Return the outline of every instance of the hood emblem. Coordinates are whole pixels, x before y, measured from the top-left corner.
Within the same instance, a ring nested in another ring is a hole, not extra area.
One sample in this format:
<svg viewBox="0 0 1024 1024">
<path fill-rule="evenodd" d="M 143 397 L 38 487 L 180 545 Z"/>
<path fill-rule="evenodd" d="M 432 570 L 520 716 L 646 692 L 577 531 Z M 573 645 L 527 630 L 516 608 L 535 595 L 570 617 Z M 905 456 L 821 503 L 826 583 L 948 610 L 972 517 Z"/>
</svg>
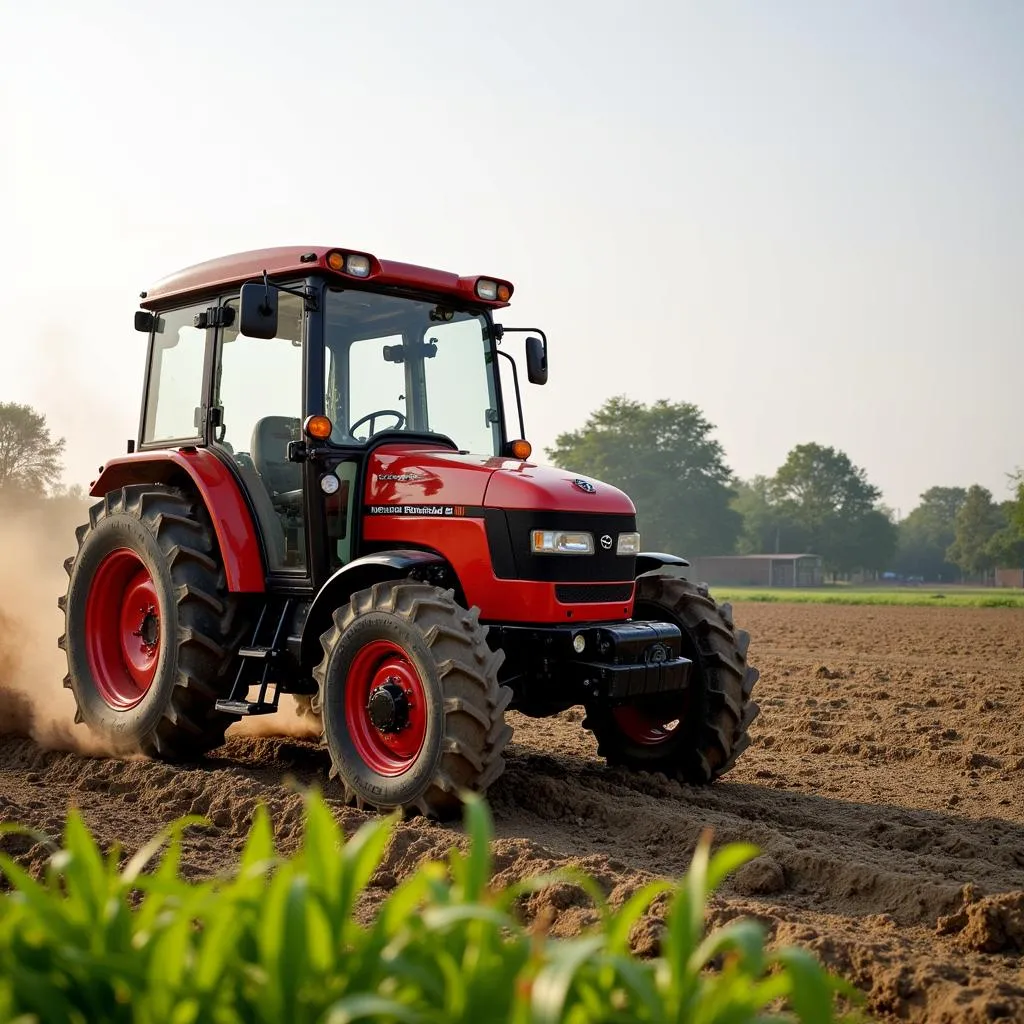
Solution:
<svg viewBox="0 0 1024 1024">
<path fill-rule="evenodd" d="M 582 491 L 589 494 L 592 494 L 596 492 L 596 488 L 592 484 L 585 480 L 579 478 L 573 479 L 573 484 Z"/>
<path fill-rule="evenodd" d="M 611 550 L 613 541 L 611 536 L 607 534 L 601 536 L 600 541 L 601 547 L 605 550 Z"/>
</svg>

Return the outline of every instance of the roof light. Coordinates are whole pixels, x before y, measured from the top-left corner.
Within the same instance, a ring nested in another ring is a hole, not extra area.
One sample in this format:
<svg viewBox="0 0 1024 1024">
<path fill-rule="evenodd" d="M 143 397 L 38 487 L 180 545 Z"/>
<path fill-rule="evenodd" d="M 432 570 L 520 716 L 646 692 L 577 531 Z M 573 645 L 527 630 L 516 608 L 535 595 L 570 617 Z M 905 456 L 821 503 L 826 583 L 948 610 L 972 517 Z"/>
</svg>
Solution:
<svg viewBox="0 0 1024 1024">
<path fill-rule="evenodd" d="M 333 250 L 327 254 L 326 259 L 327 266 L 334 271 L 344 273 L 356 277 L 365 278 L 370 276 L 372 268 L 372 259 L 367 255 L 359 253 L 349 253 Z"/>
<path fill-rule="evenodd" d="M 487 279 L 479 279 L 476 284 L 476 293 L 478 297 L 486 301 L 496 301 L 498 297 L 498 286 L 497 282 Z"/>
<path fill-rule="evenodd" d="M 506 302 L 510 299 L 511 293 L 510 287 L 506 284 L 499 284 L 497 291 L 497 297 L 499 301 Z"/>
<path fill-rule="evenodd" d="M 369 276 L 371 268 L 370 260 L 367 256 L 358 254 L 349 254 L 345 260 L 345 269 L 347 273 L 357 277 L 365 277 Z"/>
</svg>

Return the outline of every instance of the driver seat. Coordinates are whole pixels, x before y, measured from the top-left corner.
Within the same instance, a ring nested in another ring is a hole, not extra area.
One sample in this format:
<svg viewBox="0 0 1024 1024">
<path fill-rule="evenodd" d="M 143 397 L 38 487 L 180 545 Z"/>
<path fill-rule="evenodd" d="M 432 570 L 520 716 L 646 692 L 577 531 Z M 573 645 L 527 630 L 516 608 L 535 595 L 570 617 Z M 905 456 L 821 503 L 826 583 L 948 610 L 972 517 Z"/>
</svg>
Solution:
<svg viewBox="0 0 1024 1024">
<path fill-rule="evenodd" d="M 288 460 L 288 442 L 300 439 L 300 422 L 299 418 L 280 416 L 268 416 L 256 421 L 251 438 L 251 456 L 255 467 L 275 506 L 296 507 L 301 505 L 302 487 L 302 465 Z"/>
</svg>

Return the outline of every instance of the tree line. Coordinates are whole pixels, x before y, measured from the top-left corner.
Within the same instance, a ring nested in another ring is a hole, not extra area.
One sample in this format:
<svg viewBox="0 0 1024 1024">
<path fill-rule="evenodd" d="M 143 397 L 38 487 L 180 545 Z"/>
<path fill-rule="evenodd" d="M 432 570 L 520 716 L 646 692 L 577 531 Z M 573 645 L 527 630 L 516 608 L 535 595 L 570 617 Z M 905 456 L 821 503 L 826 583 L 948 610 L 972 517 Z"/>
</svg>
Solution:
<svg viewBox="0 0 1024 1024">
<path fill-rule="evenodd" d="M 861 572 L 871 575 L 891 572 L 903 578 L 950 582 L 984 580 L 994 567 L 1024 567 L 1024 473 L 1008 474 L 1016 496 L 1000 503 L 983 486 L 928 488 L 908 516 L 898 523 L 892 510 L 881 503 L 881 492 L 842 450 L 812 442 L 796 445 L 773 475 L 742 480 L 731 471 L 720 443 L 712 437 L 713 426 L 694 403 L 661 400 L 648 405 L 616 395 L 594 412 L 580 429 L 559 435 L 547 454 L 554 464 L 602 479 L 626 491 L 637 506 L 644 547 L 695 555 L 770 553 L 813 553 L 821 556 L 826 571 L 834 577 Z"/>
<path fill-rule="evenodd" d="M 873 574 L 891 571 L 902 577 L 947 582 L 983 579 L 994 567 L 1024 567 L 1024 471 L 1009 474 L 1016 495 L 999 503 L 985 487 L 934 486 L 920 495 L 920 502 L 901 522 L 880 502 L 881 492 L 842 450 L 812 442 L 795 446 L 773 475 L 742 480 L 731 471 L 712 425 L 694 403 L 659 400 L 650 406 L 618 395 L 607 400 L 578 430 L 561 434 L 546 454 L 555 465 L 607 481 L 629 493 L 637 507 L 645 548 L 695 555 L 769 553 L 813 553 L 821 556 L 826 570 L 834 576 L 862 571 Z M 85 496 L 81 486 L 62 487 L 64 438 L 52 438 L 45 416 L 28 405 L 0 402 L 0 501 L 7 503 L 46 496 L 79 499 Z"/>
</svg>

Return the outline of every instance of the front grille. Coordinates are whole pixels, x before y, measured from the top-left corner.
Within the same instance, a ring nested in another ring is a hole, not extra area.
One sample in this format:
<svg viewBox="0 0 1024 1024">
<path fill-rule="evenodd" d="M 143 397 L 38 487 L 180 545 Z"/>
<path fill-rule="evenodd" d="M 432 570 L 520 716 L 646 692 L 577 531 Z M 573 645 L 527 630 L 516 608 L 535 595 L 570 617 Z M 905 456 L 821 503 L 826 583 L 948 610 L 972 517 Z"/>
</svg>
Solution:
<svg viewBox="0 0 1024 1024">
<path fill-rule="evenodd" d="M 557 601 L 564 604 L 586 604 L 628 601 L 632 596 L 634 583 L 619 583 L 556 585 L 555 592 Z"/>
<path fill-rule="evenodd" d="M 630 514 L 484 509 L 484 517 L 490 553 L 495 575 L 500 579 L 517 579 L 561 583 L 585 583 L 592 580 L 631 582 L 635 576 L 635 556 L 618 556 L 616 546 L 617 534 L 635 532 L 637 516 Z M 533 529 L 556 530 L 586 530 L 593 534 L 597 551 L 591 555 L 537 555 L 530 550 L 530 536 Z M 608 549 L 600 543 L 600 538 L 607 535 L 610 539 Z"/>
</svg>

